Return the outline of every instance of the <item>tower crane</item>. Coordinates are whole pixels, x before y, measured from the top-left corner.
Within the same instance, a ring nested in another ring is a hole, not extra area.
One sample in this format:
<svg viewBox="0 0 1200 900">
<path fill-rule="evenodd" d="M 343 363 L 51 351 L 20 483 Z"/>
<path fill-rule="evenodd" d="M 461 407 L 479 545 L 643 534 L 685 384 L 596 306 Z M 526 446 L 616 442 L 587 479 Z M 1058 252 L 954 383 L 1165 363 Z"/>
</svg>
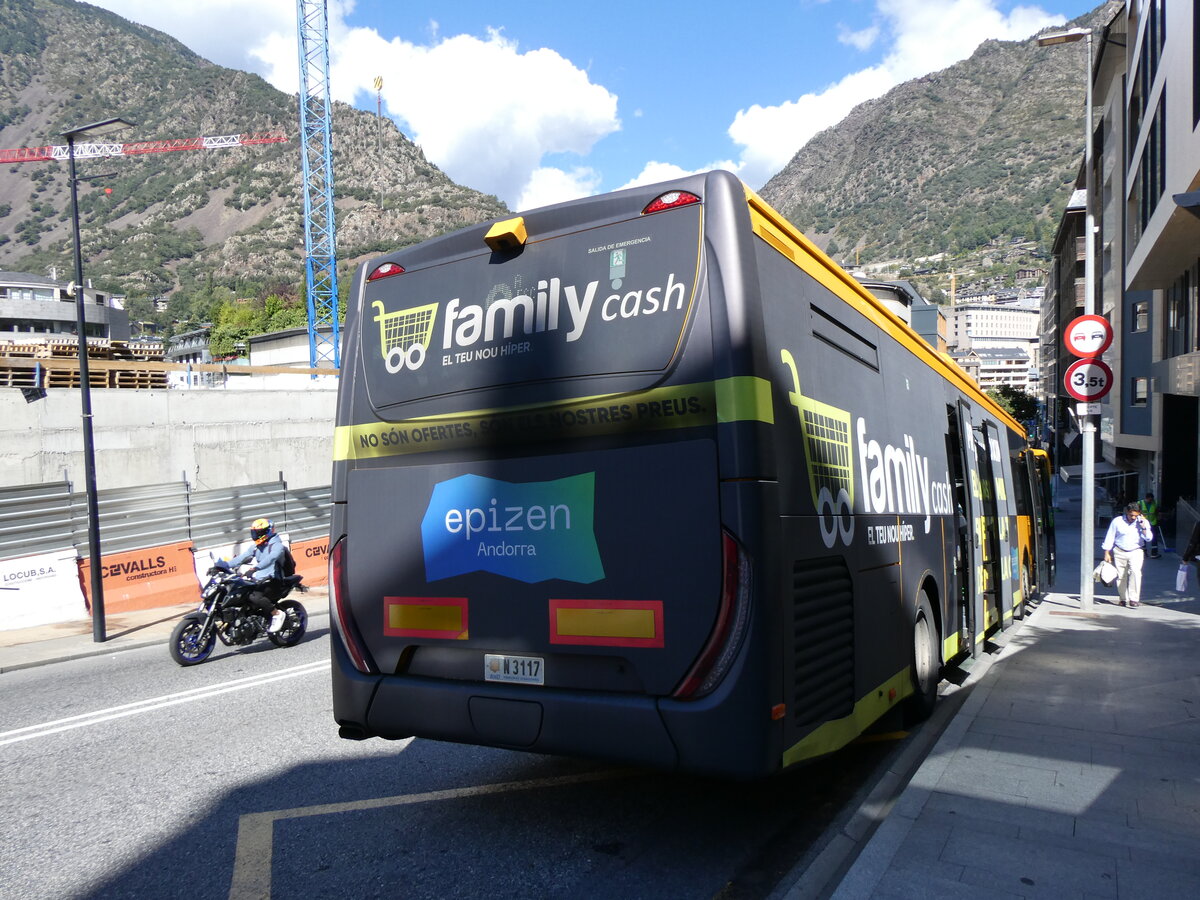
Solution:
<svg viewBox="0 0 1200 900">
<path fill-rule="evenodd" d="M 335 222 L 329 83 L 328 20 L 326 0 L 297 0 L 298 38 L 300 70 L 299 104 L 304 197 L 305 262 L 310 356 L 310 367 L 316 368 L 321 361 L 331 361 L 334 368 L 340 368 L 340 345 L 335 243 Z"/>
<path fill-rule="evenodd" d="M 336 267 L 330 96 L 329 91 L 328 22 L 326 0 L 297 0 L 298 40 L 300 71 L 300 100 L 299 107 L 304 205 L 305 268 L 310 367 L 317 368 L 320 362 L 331 362 L 334 368 L 340 368 L 340 329 Z M 99 158 L 196 149 L 212 149 L 287 141 L 281 132 L 261 133 L 133 143 L 82 143 L 75 146 L 75 159 Z M 46 146 L 0 151 L 0 164 L 67 159 L 70 154 L 68 146 Z"/>
<path fill-rule="evenodd" d="M 75 145 L 75 156 L 76 160 L 141 155 L 156 153 L 191 150 L 225 149 L 234 147 L 286 142 L 289 138 L 281 131 L 273 130 L 253 133 L 125 143 L 109 142 L 79 143 Z M 70 154 L 68 145 L 47 145 L 47 146 L 0 150 L 0 164 L 44 161 L 67 160 Z"/>
</svg>

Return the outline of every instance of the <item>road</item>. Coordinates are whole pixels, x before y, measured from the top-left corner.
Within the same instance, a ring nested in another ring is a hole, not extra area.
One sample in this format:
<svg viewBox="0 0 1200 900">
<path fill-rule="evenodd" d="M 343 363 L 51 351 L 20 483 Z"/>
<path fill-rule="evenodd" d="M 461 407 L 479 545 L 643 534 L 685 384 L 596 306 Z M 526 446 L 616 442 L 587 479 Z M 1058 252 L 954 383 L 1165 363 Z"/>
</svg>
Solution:
<svg viewBox="0 0 1200 900">
<path fill-rule="evenodd" d="M 164 645 L 0 674 L 0 814 L 5 824 L 0 842 L 0 898 L 203 897 L 257 898 L 480 897 L 498 898 L 769 897 L 783 876 L 897 751 L 896 742 L 864 743 L 813 766 L 765 782 L 741 784 L 619 768 L 600 763 L 425 741 L 342 741 L 332 722 L 328 667 L 328 634 L 320 617 L 306 642 L 287 650 L 260 643 L 235 653 L 221 647 L 208 664 L 186 669 L 173 665 Z"/>
</svg>

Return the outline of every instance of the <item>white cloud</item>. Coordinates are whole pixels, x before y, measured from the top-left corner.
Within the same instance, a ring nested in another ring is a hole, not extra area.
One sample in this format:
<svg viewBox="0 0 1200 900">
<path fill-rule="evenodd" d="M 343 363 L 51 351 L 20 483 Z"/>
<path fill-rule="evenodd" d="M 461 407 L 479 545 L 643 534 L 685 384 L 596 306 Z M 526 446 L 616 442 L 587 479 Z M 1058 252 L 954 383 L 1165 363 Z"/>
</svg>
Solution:
<svg viewBox="0 0 1200 900">
<path fill-rule="evenodd" d="M 549 48 L 522 51 L 499 31 L 490 31 L 485 39 L 460 34 L 424 47 L 398 39 L 384 40 L 375 30 L 355 28 L 331 42 L 331 85 L 334 97 L 350 102 L 360 91 L 369 91 L 374 78 L 382 75 L 385 110 L 398 118 L 430 159 L 456 181 L 496 194 L 510 204 L 525 204 L 527 197 L 544 197 L 549 184 L 598 184 L 598 180 L 584 169 L 552 175 L 541 164 L 546 155 L 566 153 L 586 156 L 598 140 L 620 129 L 616 96 L 588 79 L 587 73 Z"/>
<path fill-rule="evenodd" d="M 482 38 L 468 35 L 441 37 L 437 21 L 429 21 L 427 45 L 382 36 L 374 29 L 346 27 L 345 15 L 354 8 L 352 0 L 332 0 L 329 4 L 330 90 L 334 99 L 350 103 L 365 94 L 373 100 L 375 77 L 382 76 L 385 113 L 394 116 L 431 161 L 456 181 L 496 195 L 511 205 L 599 188 L 599 176 L 584 167 L 570 171 L 542 167 L 546 155 L 566 153 L 586 156 L 598 140 L 620 129 L 616 96 L 602 86 L 591 83 L 586 72 L 549 48 L 523 50 L 495 29 Z M 279 89 L 293 94 L 299 90 L 295 0 L 208 0 L 201 4 L 176 0 L 97 0 L 101 5 L 125 17 L 178 36 L 193 50 L 220 64 L 258 72 Z M 230 22 L 236 22 L 236 38 L 230 39 Z"/>
<path fill-rule="evenodd" d="M 526 210 L 576 199 L 596 193 L 599 189 L 601 179 L 599 174 L 591 168 L 581 167 L 567 171 L 552 167 L 538 167 L 530 175 L 515 205 L 516 210 Z"/>
<path fill-rule="evenodd" d="M 857 31 L 853 31 L 843 24 L 838 25 L 838 41 L 861 51 L 866 51 L 875 43 L 880 34 L 880 28 L 877 24 Z"/>
<path fill-rule="evenodd" d="M 864 101 L 881 95 L 898 83 L 885 67 L 877 66 L 854 73 L 819 93 L 810 93 L 777 106 L 767 107 L 756 105 L 738 112 L 728 131 L 733 141 L 743 147 L 741 155 L 741 177 L 755 189 L 784 167 L 798 149 L 817 133 L 838 123 L 850 109 Z"/>
<path fill-rule="evenodd" d="M 419 43 L 386 37 L 373 29 L 347 27 L 344 19 L 354 8 L 354 0 L 328 0 L 332 91 L 334 98 L 374 107 L 373 78 L 383 76 L 385 109 L 423 149 L 429 159 L 457 181 L 499 196 L 510 205 L 526 208 L 599 190 L 603 175 L 588 166 L 587 157 L 599 140 L 621 129 L 615 94 L 590 80 L 586 71 L 549 48 L 524 50 L 498 30 L 479 36 L 445 36 L 436 20 L 428 20 Z M 837 123 L 856 104 L 880 96 L 899 83 L 948 66 L 970 55 L 985 38 L 1022 39 L 1064 20 L 1031 5 L 1000 12 L 997 0 L 876 0 L 870 26 L 856 30 L 841 26 L 838 40 L 860 50 L 885 48 L 882 60 L 823 88 L 776 106 L 753 105 L 738 111 L 728 129 L 740 158 L 704 167 L 729 168 L 756 188 L 781 169 L 814 134 Z M 91 0 L 125 17 L 173 35 L 199 54 L 220 64 L 256 72 L 280 89 L 295 94 L 298 84 L 295 0 Z M 668 163 L 650 162 L 629 185 L 658 181 L 688 171 Z M 547 157 L 558 153 L 579 156 L 579 167 L 545 165 Z"/>
<path fill-rule="evenodd" d="M 971 55 L 981 42 L 988 39 L 1021 40 L 1048 26 L 1063 24 L 1063 16 L 1049 14 L 1034 6 L 1015 7 L 1007 16 L 997 9 L 994 0 L 877 0 L 877 10 L 882 20 L 880 38 L 890 41 L 890 50 L 881 63 L 849 75 L 822 90 L 770 108 L 754 105 L 737 113 L 727 132 L 741 148 L 741 177 L 756 188 L 781 169 L 812 136 L 840 121 L 856 104 L 881 96 L 897 84 L 947 67 Z M 867 34 L 843 29 L 842 40 L 856 46 L 855 40 L 866 42 Z"/>
<path fill-rule="evenodd" d="M 641 172 L 632 179 L 617 189 L 622 189 L 672 180 L 686 176 L 710 171 L 716 169 L 725 169 L 735 174 L 739 173 L 740 165 L 730 160 L 714 162 L 695 170 L 688 170 L 671 163 L 652 161 L 646 164 Z"/>
<path fill-rule="evenodd" d="M 252 52 L 258 42 L 275 32 L 287 33 L 291 42 L 292 67 L 296 69 L 296 3 L 292 0 L 205 0 L 201 2 L 173 0 L 89 0 L 94 4 L 130 20 L 169 34 L 206 59 L 224 66 L 265 75 L 265 71 Z M 330 14 L 340 16 L 340 10 L 345 4 L 332 0 Z"/>
</svg>

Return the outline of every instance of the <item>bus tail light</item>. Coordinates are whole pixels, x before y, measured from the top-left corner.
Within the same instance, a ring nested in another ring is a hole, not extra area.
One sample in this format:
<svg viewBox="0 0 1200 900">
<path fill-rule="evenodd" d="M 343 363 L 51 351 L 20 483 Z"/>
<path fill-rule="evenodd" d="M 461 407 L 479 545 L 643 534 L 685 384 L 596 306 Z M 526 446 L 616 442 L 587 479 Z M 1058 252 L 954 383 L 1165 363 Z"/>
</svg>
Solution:
<svg viewBox="0 0 1200 900">
<path fill-rule="evenodd" d="M 345 582 L 345 553 L 346 541 L 343 536 L 330 550 L 329 579 L 330 610 L 346 648 L 356 669 L 365 674 L 373 674 L 375 669 L 366 651 L 360 634 L 348 611 L 348 595 Z"/>
<path fill-rule="evenodd" d="M 671 696 L 677 699 L 697 699 L 711 692 L 726 675 L 734 660 L 749 622 L 750 586 L 750 567 L 748 557 L 737 541 L 728 532 L 722 531 L 722 550 L 723 564 L 721 597 L 716 621 L 708 642 L 690 671 Z"/>
<path fill-rule="evenodd" d="M 403 274 L 405 271 L 404 267 L 392 262 L 386 262 L 375 268 L 367 277 L 367 282 L 372 282 L 384 278 L 396 275 Z"/>
<path fill-rule="evenodd" d="M 652 200 L 642 211 L 643 215 L 650 214 L 699 203 L 700 197 L 692 193 L 684 191 L 669 191 Z"/>
</svg>

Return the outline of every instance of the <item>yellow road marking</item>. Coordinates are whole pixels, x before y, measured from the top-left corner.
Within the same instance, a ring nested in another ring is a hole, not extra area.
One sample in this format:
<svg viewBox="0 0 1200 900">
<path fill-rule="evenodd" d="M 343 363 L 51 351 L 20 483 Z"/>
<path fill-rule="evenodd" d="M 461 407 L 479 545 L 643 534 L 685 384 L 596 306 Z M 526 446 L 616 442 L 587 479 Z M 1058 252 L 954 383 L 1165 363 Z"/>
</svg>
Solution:
<svg viewBox="0 0 1200 900">
<path fill-rule="evenodd" d="M 271 869 L 273 850 L 273 828 L 276 821 L 417 804 L 479 797 L 520 791 L 560 787 L 631 776 L 638 773 L 633 770 L 609 770 L 605 771 L 519 782 L 511 782 L 465 788 L 294 808 L 245 814 L 239 817 L 233 874 L 229 896 L 230 900 L 268 900 L 271 894 Z"/>
</svg>

